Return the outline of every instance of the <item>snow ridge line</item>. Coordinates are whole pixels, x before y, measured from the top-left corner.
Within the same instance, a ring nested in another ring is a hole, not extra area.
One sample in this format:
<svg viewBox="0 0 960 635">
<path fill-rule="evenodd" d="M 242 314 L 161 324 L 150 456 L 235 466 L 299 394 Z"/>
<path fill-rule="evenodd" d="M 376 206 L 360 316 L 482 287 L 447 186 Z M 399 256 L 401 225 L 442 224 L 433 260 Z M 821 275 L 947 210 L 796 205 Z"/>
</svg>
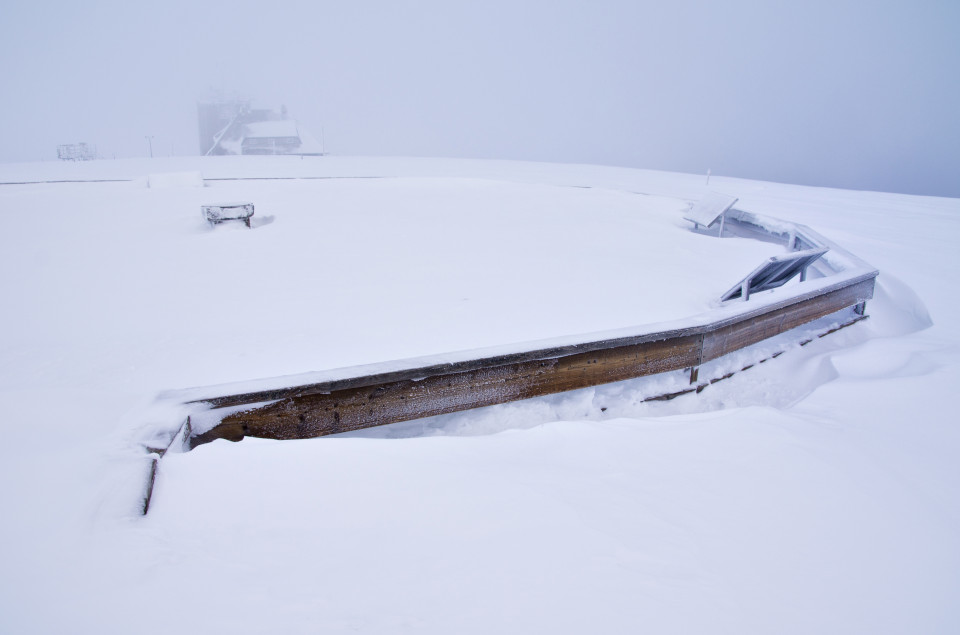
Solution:
<svg viewBox="0 0 960 635">
<path fill-rule="evenodd" d="M 0 185 L 21 185 L 44 184 L 80 183 L 114 183 L 131 182 L 135 179 L 63 179 L 59 180 L 45 180 L 23 181 L 8 181 L 0 182 Z"/>
<path fill-rule="evenodd" d="M 383 179 L 392 177 L 371 175 L 372 176 L 307 176 L 285 177 L 219 177 L 203 178 L 203 181 L 266 181 L 289 180 L 342 180 L 365 179 Z M 135 178 L 124 178 L 122 179 L 69 179 L 47 180 L 13 181 L 0 181 L 0 185 L 17 185 L 83 183 L 130 183 L 139 180 Z"/>
</svg>

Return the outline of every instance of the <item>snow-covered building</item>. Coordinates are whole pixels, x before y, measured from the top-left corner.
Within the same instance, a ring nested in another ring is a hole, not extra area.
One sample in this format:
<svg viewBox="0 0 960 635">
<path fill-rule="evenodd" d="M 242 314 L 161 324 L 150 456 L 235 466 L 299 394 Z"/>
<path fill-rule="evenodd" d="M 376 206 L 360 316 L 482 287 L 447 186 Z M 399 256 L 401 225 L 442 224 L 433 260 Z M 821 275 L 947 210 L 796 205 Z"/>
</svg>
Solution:
<svg viewBox="0 0 960 635">
<path fill-rule="evenodd" d="M 69 144 L 59 145 L 57 149 L 58 159 L 66 161 L 87 161 L 97 159 L 97 154 L 96 147 L 87 143 L 82 142 L 77 144 Z"/>
<path fill-rule="evenodd" d="M 319 155 L 323 153 L 321 144 L 295 120 L 286 119 L 277 121 L 266 121 L 250 123 L 243 126 L 240 144 L 241 154 L 273 155 L 278 154 Z"/>
<path fill-rule="evenodd" d="M 285 106 L 279 113 L 268 109 L 254 109 L 247 100 L 223 100 L 198 104 L 198 112 L 201 155 L 226 155 L 245 154 L 268 155 L 323 155 L 322 144 L 296 120 L 288 119 Z"/>
</svg>

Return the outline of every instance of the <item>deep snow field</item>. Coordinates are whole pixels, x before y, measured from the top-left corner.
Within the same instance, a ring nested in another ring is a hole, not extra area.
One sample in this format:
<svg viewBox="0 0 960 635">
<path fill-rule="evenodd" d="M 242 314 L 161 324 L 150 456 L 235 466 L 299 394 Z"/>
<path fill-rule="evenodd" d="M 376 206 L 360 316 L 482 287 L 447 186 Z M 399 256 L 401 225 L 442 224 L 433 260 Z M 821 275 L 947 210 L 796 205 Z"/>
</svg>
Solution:
<svg viewBox="0 0 960 635">
<path fill-rule="evenodd" d="M 0 633 L 637 633 L 954 633 L 960 630 L 960 429 L 954 403 L 960 381 L 959 260 L 960 200 L 804 187 L 618 168 L 486 161 L 367 158 L 195 158 L 0 165 L 0 427 Z M 690 396 L 642 404 L 652 380 L 644 379 L 344 435 L 303 441 L 220 441 L 162 460 L 149 516 L 138 515 L 149 460 L 137 442 L 153 428 L 170 425 L 155 399 L 166 391 L 657 324 L 670 324 L 715 309 L 718 296 L 780 247 L 766 243 L 693 234 L 681 214 L 709 190 L 738 196 L 738 208 L 806 224 L 881 270 L 869 320 L 799 348 L 795 336 L 778 342 L 788 353 Z M 249 200 L 257 206 L 252 231 L 235 222 L 210 229 L 199 216 L 201 204 Z"/>
</svg>

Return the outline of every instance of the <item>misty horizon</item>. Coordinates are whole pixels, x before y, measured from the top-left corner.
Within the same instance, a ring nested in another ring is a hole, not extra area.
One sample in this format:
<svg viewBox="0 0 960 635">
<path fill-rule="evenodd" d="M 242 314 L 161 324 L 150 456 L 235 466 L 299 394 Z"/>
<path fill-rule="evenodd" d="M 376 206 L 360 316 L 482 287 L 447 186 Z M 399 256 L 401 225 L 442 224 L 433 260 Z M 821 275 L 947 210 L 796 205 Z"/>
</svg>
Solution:
<svg viewBox="0 0 960 635">
<path fill-rule="evenodd" d="M 286 111 L 324 142 L 326 152 L 342 155 L 427 156 L 597 164 L 718 175 L 830 187 L 960 197 L 960 88 L 955 78 L 960 62 L 960 4 L 944 2 L 715 3 L 698 0 L 662 5 L 630 2 L 374 2 L 334 3 L 280 2 L 268 6 L 243 2 L 83 3 L 28 3 L 15 0 L 0 8 L 0 48 L 4 65 L 1 162 L 56 160 L 57 145 L 87 141 L 105 158 L 158 156 L 198 155 L 197 103 L 215 98 L 218 91 L 250 99 L 262 107 Z"/>
</svg>

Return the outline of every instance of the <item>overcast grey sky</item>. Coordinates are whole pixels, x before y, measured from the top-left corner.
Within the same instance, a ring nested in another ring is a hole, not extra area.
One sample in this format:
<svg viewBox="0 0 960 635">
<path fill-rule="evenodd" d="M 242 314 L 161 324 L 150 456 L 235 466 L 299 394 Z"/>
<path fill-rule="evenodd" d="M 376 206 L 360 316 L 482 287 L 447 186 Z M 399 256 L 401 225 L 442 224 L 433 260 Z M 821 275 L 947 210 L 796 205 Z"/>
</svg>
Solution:
<svg viewBox="0 0 960 635">
<path fill-rule="evenodd" d="M 322 127 L 328 151 L 339 154 L 475 157 L 590 163 L 705 173 L 845 188 L 960 196 L 960 0 L 669 0 L 478 0 L 210 1 L 45 2 L 41 0 L 4 0 L 0 5 L 0 86 L 0 161 L 53 160 L 57 144 L 88 141 L 107 157 L 146 156 L 146 135 L 153 135 L 155 154 L 198 154 L 196 103 L 216 89 L 242 94 L 269 108 L 286 104 L 290 114 L 319 135 Z"/>
</svg>

